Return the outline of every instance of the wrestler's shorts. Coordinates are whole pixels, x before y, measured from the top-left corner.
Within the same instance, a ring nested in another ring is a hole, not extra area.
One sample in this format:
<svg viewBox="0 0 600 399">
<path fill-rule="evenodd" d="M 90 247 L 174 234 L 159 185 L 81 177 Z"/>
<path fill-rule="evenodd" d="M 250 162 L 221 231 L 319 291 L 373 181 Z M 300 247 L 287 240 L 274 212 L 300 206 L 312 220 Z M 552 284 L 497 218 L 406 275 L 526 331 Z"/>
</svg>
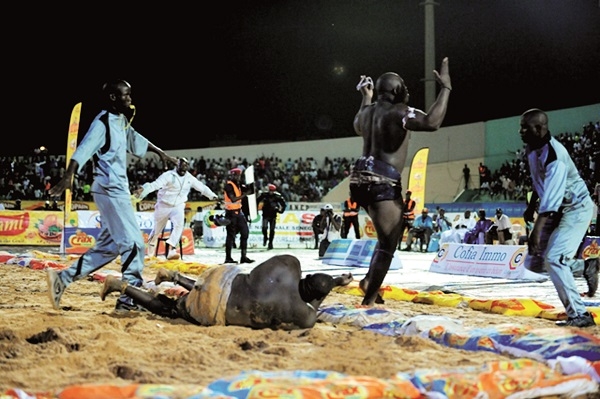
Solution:
<svg viewBox="0 0 600 399">
<path fill-rule="evenodd" d="M 384 162 L 377 160 L 372 157 L 361 157 L 356 162 L 350 176 L 350 189 L 351 197 L 361 206 L 366 209 L 370 205 L 376 202 L 388 200 L 396 200 L 402 197 L 401 175 L 394 167 Z"/>
</svg>

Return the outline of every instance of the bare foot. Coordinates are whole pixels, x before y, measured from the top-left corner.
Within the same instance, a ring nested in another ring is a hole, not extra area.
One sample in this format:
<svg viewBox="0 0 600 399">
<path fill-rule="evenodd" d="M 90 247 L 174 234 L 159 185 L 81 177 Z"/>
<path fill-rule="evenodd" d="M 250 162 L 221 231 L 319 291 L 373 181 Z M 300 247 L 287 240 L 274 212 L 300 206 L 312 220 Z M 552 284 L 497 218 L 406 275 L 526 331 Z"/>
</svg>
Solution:
<svg viewBox="0 0 600 399">
<path fill-rule="evenodd" d="M 175 276 L 175 272 L 164 268 L 160 268 L 157 273 L 154 281 L 156 285 L 161 285 L 159 284 L 165 281 L 174 281 Z"/>
<path fill-rule="evenodd" d="M 374 301 L 374 303 L 367 303 L 363 300 L 362 304 L 367 306 L 371 306 L 374 304 L 383 304 L 385 303 L 380 293 L 378 292 L 376 297 Z M 365 278 L 359 282 L 359 287 L 365 294 L 368 287 L 368 283 Z"/>
</svg>

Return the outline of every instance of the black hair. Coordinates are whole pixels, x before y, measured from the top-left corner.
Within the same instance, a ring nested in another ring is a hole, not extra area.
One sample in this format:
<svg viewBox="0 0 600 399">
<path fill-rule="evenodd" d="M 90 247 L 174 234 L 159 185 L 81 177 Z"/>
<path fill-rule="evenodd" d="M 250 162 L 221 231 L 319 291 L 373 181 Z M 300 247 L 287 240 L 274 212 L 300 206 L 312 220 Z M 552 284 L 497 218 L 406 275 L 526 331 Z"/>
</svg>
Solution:
<svg viewBox="0 0 600 399">
<path fill-rule="evenodd" d="M 124 85 L 131 87 L 131 85 L 126 81 L 122 79 L 115 79 L 107 82 L 103 84 L 102 89 L 103 94 L 107 97 L 111 94 L 120 94 L 119 86 Z"/>
</svg>

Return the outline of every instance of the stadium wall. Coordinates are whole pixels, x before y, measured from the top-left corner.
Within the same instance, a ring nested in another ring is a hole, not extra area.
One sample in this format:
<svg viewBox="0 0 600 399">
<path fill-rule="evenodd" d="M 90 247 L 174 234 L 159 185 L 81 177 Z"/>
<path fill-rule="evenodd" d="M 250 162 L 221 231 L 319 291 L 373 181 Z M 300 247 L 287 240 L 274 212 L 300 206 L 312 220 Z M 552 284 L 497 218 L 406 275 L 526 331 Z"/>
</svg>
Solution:
<svg viewBox="0 0 600 399">
<path fill-rule="evenodd" d="M 492 171 L 498 169 L 505 160 L 513 158 L 517 150 L 524 147 L 518 135 L 520 115 L 512 117 L 462 125 L 443 127 L 435 132 L 411 132 L 408 155 L 402 177 L 403 185 L 407 183 L 409 165 L 415 153 L 422 147 L 430 147 L 425 198 L 426 203 L 439 203 L 452 202 L 461 191 L 464 185 L 462 170 L 465 163 L 470 167 L 473 187 L 478 187 L 479 181 L 477 170 L 480 162 L 486 164 Z M 196 158 L 227 159 L 233 157 L 241 157 L 251 161 L 262 156 L 269 157 L 273 156 L 285 160 L 312 157 L 321 165 L 325 157 L 355 159 L 360 155 L 362 147 L 362 138 L 357 136 L 347 138 L 233 146 L 210 148 L 170 150 L 170 155 Z M 566 132 L 582 132 L 582 125 L 600 120 L 600 103 L 591 105 L 548 112 L 551 132 L 555 134 Z M 343 182 L 327 196 L 329 201 L 343 200 L 348 196 L 347 182 Z"/>
</svg>

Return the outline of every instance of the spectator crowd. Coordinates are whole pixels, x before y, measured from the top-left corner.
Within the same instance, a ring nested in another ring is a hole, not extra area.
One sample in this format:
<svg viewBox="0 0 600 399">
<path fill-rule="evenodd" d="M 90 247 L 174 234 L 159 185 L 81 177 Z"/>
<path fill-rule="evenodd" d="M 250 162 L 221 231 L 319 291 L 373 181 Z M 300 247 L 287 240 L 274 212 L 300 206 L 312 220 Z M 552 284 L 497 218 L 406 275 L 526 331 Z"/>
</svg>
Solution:
<svg viewBox="0 0 600 399">
<path fill-rule="evenodd" d="M 227 172 L 236 167 L 243 169 L 254 164 L 256 191 L 266 190 L 268 184 L 274 184 L 287 202 L 320 202 L 327 193 L 348 176 L 354 163 L 354 158 L 326 158 L 320 162 L 311 157 L 284 160 L 275 156 L 264 156 L 253 160 L 237 157 L 212 159 L 208 158 L 188 158 L 190 162 L 189 171 L 216 193 L 222 193 L 227 179 Z M 49 200 L 48 191 L 65 173 L 65 156 L 58 156 L 39 151 L 30 155 L 0 157 L 0 200 Z M 523 147 L 504 162 L 498 170 L 485 172 L 485 179 L 480 179 L 480 194 L 487 194 L 495 201 L 524 201 L 532 186 Z M 591 193 L 600 178 L 598 160 L 600 156 L 600 121 L 584 125 L 581 132 L 566 132 L 554 135 L 569 151 Z M 132 193 L 145 183 L 154 180 L 173 165 L 163 165 L 159 159 L 131 159 L 128 174 Z M 77 201 L 91 201 L 92 163 L 88 162 L 76 178 L 73 187 L 73 199 Z M 200 194 L 193 190 L 188 197 L 190 201 L 201 200 Z M 155 199 L 151 194 L 147 199 Z"/>
</svg>

